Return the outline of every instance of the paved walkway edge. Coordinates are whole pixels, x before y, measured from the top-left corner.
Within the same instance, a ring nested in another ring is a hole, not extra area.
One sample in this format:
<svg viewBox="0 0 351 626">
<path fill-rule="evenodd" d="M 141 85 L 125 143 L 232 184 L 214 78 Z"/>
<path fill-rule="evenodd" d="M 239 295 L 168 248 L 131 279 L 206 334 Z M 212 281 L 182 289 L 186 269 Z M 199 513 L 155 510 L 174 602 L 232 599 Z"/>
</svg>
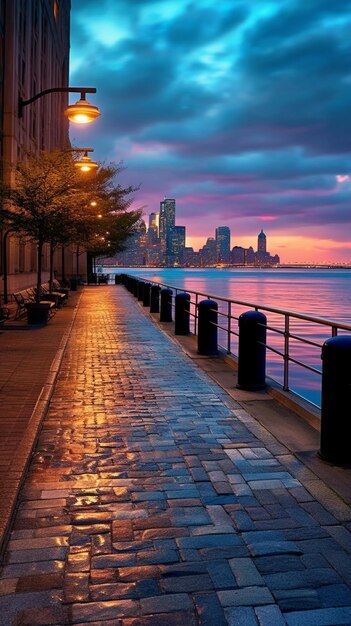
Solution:
<svg viewBox="0 0 351 626">
<path fill-rule="evenodd" d="M 42 388 L 30 418 L 26 432 L 21 442 L 17 457 L 18 462 L 21 467 L 21 476 L 17 487 L 14 491 L 11 500 L 8 504 L 8 513 L 7 520 L 0 534 L 0 562 L 2 561 L 11 529 L 12 523 L 17 509 L 18 495 L 23 485 L 32 456 L 39 434 L 41 426 L 47 412 L 64 354 L 79 307 L 82 294 L 81 294 L 74 309 L 72 318 L 67 329 L 64 333 L 59 348 L 56 353 L 51 364 L 46 381 Z"/>
</svg>

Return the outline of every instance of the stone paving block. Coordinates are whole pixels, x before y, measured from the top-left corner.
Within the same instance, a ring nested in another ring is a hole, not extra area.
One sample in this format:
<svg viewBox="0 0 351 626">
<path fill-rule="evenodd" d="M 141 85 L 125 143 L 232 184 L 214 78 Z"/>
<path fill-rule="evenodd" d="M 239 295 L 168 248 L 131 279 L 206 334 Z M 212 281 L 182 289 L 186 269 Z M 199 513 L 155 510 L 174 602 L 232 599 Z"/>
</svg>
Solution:
<svg viewBox="0 0 351 626">
<path fill-rule="evenodd" d="M 69 620 L 69 613 L 67 607 L 62 607 L 57 606 L 53 607 L 46 607 L 39 610 L 36 608 L 25 609 L 18 612 L 18 623 L 22 626 L 58 626 L 56 625 L 64 626 L 70 623 Z"/>
<path fill-rule="evenodd" d="M 64 600 L 66 603 L 85 602 L 89 601 L 89 572 L 79 573 L 69 573 L 65 574 L 63 590 L 64 588 Z"/>
<path fill-rule="evenodd" d="M 350 558 L 348 554 L 346 554 L 340 550 L 336 551 L 331 550 L 324 553 L 324 556 L 331 565 L 340 575 L 349 586 L 351 585 L 351 575 Z"/>
<path fill-rule="evenodd" d="M 227 621 L 225 617 L 223 609 L 221 606 L 217 596 L 215 593 L 198 593 L 193 596 L 197 614 L 197 618 L 199 626 L 227 626 Z"/>
<path fill-rule="evenodd" d="M 331 526 L 325 527 L 328 533 L 351 555 L 351 532 L 339 525 L 337 526 Z"/>
<path fill-rule="evenodd" d="M 52 574 L 62 572 L 64 568 L 64 561 L 42 561 L 37 563 L 29 562 L 31 563 L 25 563 L 9 565 L 5 565 L 1 571 L 1 577 L 6 579 L 7 578 L 18 578 L 24 576 L 31 576 L 45 574 Z"/>
<path fill-rule="evenodd" d="M 252 544 L 248 544 L 248 548 L 250 552 L 253 557 L 268 555 L 289 554 L 302 554 L 302 550 L 294 542 L 284 541 L 270 541 L 265 542 L 263 541 Z"/>
<path fill-rule="evenodd" d="M 267 605 L 269 606 L 256 607 L 255 612 L 258 620 L 259 626 L 286 626 L 286 622 L 282 613 L 278 606 L 274 605 Z"/>
<path fill-rule="evenodd" d="M 218 548 L 218 549 L 226 547 L 238 546 L 242 544 L 242 540 L 239 536 L 232 533 L 225 533 L 227 534 L 215 535 L 203 535 L 199 536 L 183 537 L 176 539 L 176 543 L 180 549 L 187 549 Z"/>
<path fill-rule="evenodd" d="M 286 612 L 296 610 L 303 610 L 319 608 L 321 606 L 319 597 L 316 589 L 310 589 L 298 588 L 296 589 L 291 589 L 275 591 L 274 595 L 282 612 Z"/>
<path fill-rule="evenodd" d="M 349 587 L 345 584 L 340 584 L 338 585 L 324 585 L 318 589 L 318 595 L 320 602 L 320 604 L 324 607 L 351 606 L 351 591 Z"/>
<path fill-rule="evenodd" d="M 215 589 L 235 588 L 237 584 L 232 571 L 226 559 L 220 560 L 214 560 L 207 563 L 207 570 Z"/>
<path fill-rule="evenodd" d="M 304 570 L 306 566 L 302 563 L 302 557 L 288 554 L 283 555 L 269 556 L 264 556 L 255 558 L 254 562 L 257 568 L 261 574 L 274 573 L 279 572 Z"/>
<path fill-rule="evenodd" d="M 80 604 L 76 603 L 71 606 L 71 623 L 75 624 L 84 622 L 89 623 L 100 619 L 101 621 L 137 615 L 139 611 L 139 605 L 138 601 L 130 600 L 112 600 L 114 601 L 98 602 L 92 602 Z"/>
<path fill-rule="evenodd" d="M 220 602 L 223 607 L 236 606 L 238 607 L 243 606 L 251 606 L 269 604 L 273 604 L 273 598 L 269 589 L 265 587 L 250 586 L 245 588 L 230 590 L 222 590 L 217 592 Z"/>
<path fill-rule="evenodd" d="M 178 562 L 179 558 L 178 554 L 176 550 L 169 549 L 167 550 L 157 550 L 143 551 L 136 554 L 136 560 L 137 564 L 143 565 L 150 564 L 164 564 L 169 563 Z"/>
<path fill-rule="evenodd" d="M 263 579 L 252 560 L 247 558 L 229 559 L 229 564 L 232 570 L 235 577 L 236 582 L 239 587 L 252 586 L 266 585 Z"/>
<path fill-rule="evenodd" d="M 177 593 L 173 594 L 169 594 L 140 599 L 141 610 L 142 614 L 154 614 L 168 612 L 172 611 L 191 610 L 193 609 L 193 604 L 189 595 L 185 593 Z"/>
<path fill-rule="evenodd" d="M 246 511 L 242 511 L 238 510 L 239 511 L 232 511 L 230 515 L 233 519 L 235 524 L 239 531 L 244 531 L 253 530 L 255 529 L 255 525 L 251 518 L 247 513 Z"/>
<path fill-rule="evenodd" d="M 238 608 L 232 607 L 230 608 L 226 608 L 224 612 L 225 612 L 226 622 L 228 626 L 258 626 L 258 622 L 256 618 L 255 612 L 253 608 L 246 607 Z"/>
<path fill-rule="evenodd" d="M 66 557 L 68 549 L 67 547 L 54 547 L 50 548 L 35 549 L 19 550 L 14 550 L 8 553 L 7 557 L 6 562 L 11 564 L 18 563 L 29 563 L 33 562 L 36 563 L 40 561 L 48 561 L 53 560 L 60 561 L 64 561 Z"/>
<path fill-rule="evenodd" d="M 308 611 L 299 611 L 286 614 L 285 617 L 288 626 L 300 626 L 305 623 L 309 626 L 349 626 L 351 623 L 351 607 L 341 607 L 343 608 L 327 609 L 319 609 Z"/>
<path fill-rule="evenodd" d="M 189 611 L 188 612 L 176 611 L 177 612 L 148 615 L 136 618 L 125 619 L 119 624 L 111 624 L 111 626 L 184 626 L 197 626 L 197 622 L 193 613 Z M 99 623 L 99 626 L 109 626 L 110 622 Z M 95 624 L 91 625 L 95 626 Z"/>
<path fill-rule="evenodd" d="M 167 593 L 182 593 L 180 592 L 192 593 L 198 591 L 206 591 L 215 589 L 213 583 L 210 577 L 206 574 L 198 574 L 194 576 L 189 575 L 187 576 L 170 576 L 161 579 L 161 589 Z"/>
<path fill-rule="evenodd" d="M 62 588 L 63 580 L 63 573 L 58 574 L 46 574 L 34 576 L 26 576 L 18 578 L 17 583 L 15 587 L 16 592 L 28 592 Z"/>
<path fill-rule="evenodd" d="M 315 569 L 303 571 L 293 571 L 282 573 L 277 573 L 265 575 L 264 578 L 269 588 L 275 590 L 301 589 L 309 587 L 316 588 L 322 585 L 335 584 L 342 582 L 339 576 L 332 568 L 315 568 Z"/>
</svg>

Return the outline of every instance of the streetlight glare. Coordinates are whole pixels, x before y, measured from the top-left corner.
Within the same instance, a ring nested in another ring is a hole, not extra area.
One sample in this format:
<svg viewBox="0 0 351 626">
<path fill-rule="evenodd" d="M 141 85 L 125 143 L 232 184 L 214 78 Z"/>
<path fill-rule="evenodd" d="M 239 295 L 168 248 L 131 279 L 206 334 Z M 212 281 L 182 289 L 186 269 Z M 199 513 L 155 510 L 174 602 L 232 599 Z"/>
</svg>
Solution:
<svg viewBox="0 0 351 626">
<path fill-rule="evenodd" d="M 68 106 L 64 113 L 68 118 L 71 121 L 78 124 L 85 124 L 90 123 L 102 114 L 96 106 L 90 104 L 85 98 L 82 98 L 74 104 Z"/>
<path fill-rule="evenodd" d="M 88 155 L 88 151 L 93 151 L 89 149 L 87 149 L 84 153 L 80 160 L 75 161 L 74 165 L 82 172 L 89 172 L 98 168 L 98 163 L 92 160 Z M 91 205 L 94 206 L 93 202 Z"/>
</svg>

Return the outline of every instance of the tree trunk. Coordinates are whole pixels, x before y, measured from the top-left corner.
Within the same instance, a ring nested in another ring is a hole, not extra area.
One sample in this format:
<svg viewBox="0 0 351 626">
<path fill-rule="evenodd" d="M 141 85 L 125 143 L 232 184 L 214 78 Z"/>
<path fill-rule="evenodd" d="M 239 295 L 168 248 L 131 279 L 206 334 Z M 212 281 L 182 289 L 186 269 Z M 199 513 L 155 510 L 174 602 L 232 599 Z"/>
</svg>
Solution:
<svg viewBox="0 0 351 626">
<path fill-rule="evenodd" d="M 77 245 L 76 256 L 76 277 L 78 281 L 79 271 L 79 244 Z"/>
<path fill-rule="evenodd" d="M 63 244 L 62 243 L 61 252 L 61 276 L 62 284 L 66 283 L 65 282 L 65 248 Z"/>
<path fill-rule="evenodd" d="M 50 293 L 52 292 L 53 288 L 53 263 L 54 251 L 55 247 L 52 241 L 50 243 L 50 265 L 49 284 L 49 289 Z"/>
<path fill-rule="evenodd" d="M 43 247 L 44 243 L 40 238 L 38 241 L 37 254 L 38 252 L 37 262 L 38 260 L 37 271 L 37 276 L 36 297 L 36 302 L 39 303 L 40 301 L 41 291 L 41 287 L 42 265 L 42 259 Z"/>
</svg>

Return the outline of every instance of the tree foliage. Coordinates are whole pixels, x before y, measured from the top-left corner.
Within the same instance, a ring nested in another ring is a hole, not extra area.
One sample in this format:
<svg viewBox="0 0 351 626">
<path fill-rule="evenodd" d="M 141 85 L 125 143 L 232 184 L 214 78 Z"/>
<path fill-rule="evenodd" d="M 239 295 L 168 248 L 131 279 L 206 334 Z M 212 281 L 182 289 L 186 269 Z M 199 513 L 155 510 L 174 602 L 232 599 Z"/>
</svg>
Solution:
<svg viewBox="0 0 351 626">
<path fill-rule="evenodd" d="M 132 186 L 124 188 L 116 182 L 116 178 L 122 169 L 122 165 L 99 166 L 95 173 L 83 173 L 76 167 L 75 162 L 79 156 L 79 151 L 43 152 L 38 155 L 28 155 L 25 161 L 18 164 L 15 169 L 15 182 L 11 185 L 4 185 L 1 190 L 4 201 L 1 208 L 0 220 L 15 232 L 26 235 L 37 243 L 38 252 L 37 292 L 39 297 L 41 281 L 41 263 L 43 246 L 46 242 L 52 245 L 75 243 L 89 251 L 112 254 L 121 249 L 125 240 L 133 233 L 141 215 L 141 210 L 131 210 L 132 193 L 138 189 Z"/>
</svg>

